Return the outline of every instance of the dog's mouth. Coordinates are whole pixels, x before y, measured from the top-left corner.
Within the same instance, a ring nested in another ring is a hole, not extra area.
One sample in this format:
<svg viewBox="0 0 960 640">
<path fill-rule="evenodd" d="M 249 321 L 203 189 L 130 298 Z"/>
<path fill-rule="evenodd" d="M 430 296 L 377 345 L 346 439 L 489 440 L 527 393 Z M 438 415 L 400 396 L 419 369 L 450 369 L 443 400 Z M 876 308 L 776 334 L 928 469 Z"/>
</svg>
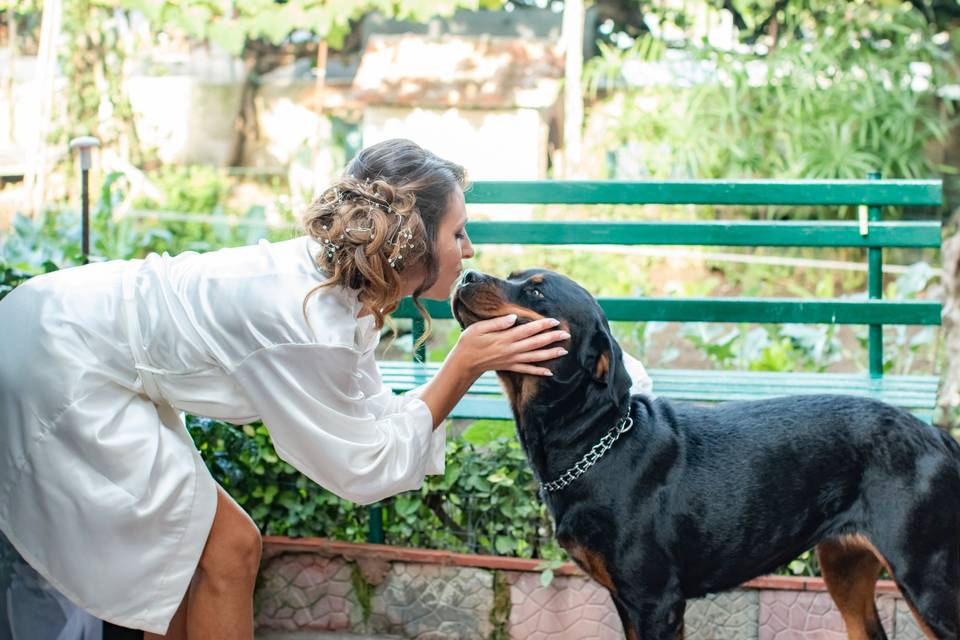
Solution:
<svg viewBox="0 0 960 640">
<path fill-rule="evenodd" d="M 470 308 L 464 300 L 462 294 L 463 288 L 462 286 L 455 291 L 451 302 L 453 315 L 462 328 L 466 328 L 476 322 L 485 319 L 485 318 Z"/>
<path fill-rule="evenodd" d="M 457 287 L 451 300 L 451 306 L 453 315 L 463 329 L 477 322 L 505 315 L 513 311 L 505 311 L 507 304 L 503 299 L 490 289 L 491 285 L 487 283 L 464 283 Z M 517 320 L 518 325 L 532 320 L 521 315 Z"/>
<path fill-rule="evenodd" d="M 465 329 L 474 323 L 496 317 L 496 311 L 492 310 L 488 311 L 482 308 L 484 306 L 476 300 L 476 296 L 472 295 L 473 289 L 478 285 L 470 284 L 462 284 L 454 291 L 453 298 L 450 303 L 453 312 L 453 316 L 460 325 L 461 328 Z"/>
</svg>

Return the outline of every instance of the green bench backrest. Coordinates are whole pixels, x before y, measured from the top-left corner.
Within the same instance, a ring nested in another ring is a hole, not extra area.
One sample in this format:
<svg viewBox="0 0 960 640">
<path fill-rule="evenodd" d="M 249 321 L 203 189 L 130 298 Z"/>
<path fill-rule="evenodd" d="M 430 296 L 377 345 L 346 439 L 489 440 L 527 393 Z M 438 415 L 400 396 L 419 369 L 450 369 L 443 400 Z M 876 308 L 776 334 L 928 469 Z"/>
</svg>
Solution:
<svg viewBox="0 0 960 640">
<path fill-rule="evenodd" d="M 867 221 L 671 222 L 550 221 L 472 222 L 467 227 L 473 244 L 746 246 L 865 247 L 868 255 L 868 300 L 805 299 L 661 298 L 597 298 L 610 321 L 679 321 L 860 324 L 869 326 L 869 361 L 871 375 L 882 375 L 882 324 L 931 325 L 940 324 L 940 304 L 926 301 L 882 301 L 882 249 L 896 247 L 936 248 L 941 244 L 939 221 L 882 222 L 881 213 L 883 206 L 941 206 L 943 184 L 938 180 L 867 180 L 785 181 L 757 180 L 733 181 L 526 181 L 473 183 L 466 195 L 469 204 L 629 204 L 758 205 L 808 206 L 812 205 L 863 206 L 867 208 Z M 414 319 L 415 338 L 423 329 L 418 313 L 407 299 L 393 316 Z M 447 319 L 452 317 L 448 303 L 424 301 L 432 318 Z"/>
</svg>

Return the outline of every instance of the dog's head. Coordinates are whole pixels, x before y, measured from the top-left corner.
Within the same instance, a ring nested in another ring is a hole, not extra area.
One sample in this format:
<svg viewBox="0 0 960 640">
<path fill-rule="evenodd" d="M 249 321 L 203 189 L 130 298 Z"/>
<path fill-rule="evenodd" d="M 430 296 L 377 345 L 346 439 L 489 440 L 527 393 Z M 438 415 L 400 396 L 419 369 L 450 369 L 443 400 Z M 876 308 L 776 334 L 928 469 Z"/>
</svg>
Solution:
<svg viewBox="0 0 960 640">
<path fill-rule="evenodd" d="M 550 368 L 554 376 L 545 377 L 498 371 L 518 421 L 534 406 L 545 410 L 571 402 L 581 405 L 588 403 L 607 405 L 608 399 L 618 406 L 629 393 L 630 379 L 623 366 L 620 348 L 612 335 L 606 318 L 593 296 L 574 281 L 557 273 L 541 269 L 512 272 L 505 280 L 475 272 L 466 272 L 452 299 L 453 314 L 463 328 L 481 320 L 516 313 L 520 324 L 547 317 L 556 318 L 571 337 L 564 346 L 568 355 L 538 364 Z"/>
</svg>

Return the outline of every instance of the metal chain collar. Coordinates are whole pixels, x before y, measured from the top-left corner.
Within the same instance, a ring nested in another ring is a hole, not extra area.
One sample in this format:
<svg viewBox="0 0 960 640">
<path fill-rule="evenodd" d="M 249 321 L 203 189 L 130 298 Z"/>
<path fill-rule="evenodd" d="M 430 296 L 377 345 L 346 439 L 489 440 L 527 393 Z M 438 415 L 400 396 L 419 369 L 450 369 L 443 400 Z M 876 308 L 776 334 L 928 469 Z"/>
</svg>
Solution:
<svg viewBox="0 0 960 640">
<path fill-rule="evenodd" d="M 599 461 L 624 432 L 629 431 L 633 425 L 633 420 L 629 415 L 620 418 L 617 424 L 601 438 L 599 442 L 593 446 L 591 450 L 557 479 L 553 481 L 539 484 L 542 491 L 552 492 L 562 490 L 576 480 Z"/>
</svg>

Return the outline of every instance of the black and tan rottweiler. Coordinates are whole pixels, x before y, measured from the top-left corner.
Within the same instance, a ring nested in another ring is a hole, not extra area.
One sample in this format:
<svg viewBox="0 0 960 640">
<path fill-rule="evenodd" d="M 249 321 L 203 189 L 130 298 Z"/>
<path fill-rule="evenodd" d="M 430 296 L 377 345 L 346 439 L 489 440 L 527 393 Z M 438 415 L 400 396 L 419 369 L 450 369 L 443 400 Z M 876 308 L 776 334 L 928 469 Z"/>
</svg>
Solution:
<svg viewBox="0 0 960 640">
<path fill-rule="evenodd" d="M 541 484 L 542 496 L 554 519 L 557 540 L 587 573 L 610 591 L 629 639 L 681 639 L 686 599 L 730 589 L 751 578 L 772 571 L 815 545 L 823 577 L 853 639 L 885 638 L 874 600 L 875 583 L 884 567 L 891 573 L 926 634 L 933 639 L 960 638 L 960 447 L 952 438 L 900 409 L 873 400 L 841 395 L 806 395 L 705 406 L 629 394 L 630 380 L 604 314 L 592 296 L 573 281 L 552 271 L 534 270 L 512 273 L 506 281 L 478 273 L 466 274 L 451 303 L 460 325 L 513 312 L 524 322 L 543 317 L 556 317 L 570 334 L 567 356 L 547 362 L 553 377 L 498 373 L 512 406 L 520 441 Z"/>
</svg>

